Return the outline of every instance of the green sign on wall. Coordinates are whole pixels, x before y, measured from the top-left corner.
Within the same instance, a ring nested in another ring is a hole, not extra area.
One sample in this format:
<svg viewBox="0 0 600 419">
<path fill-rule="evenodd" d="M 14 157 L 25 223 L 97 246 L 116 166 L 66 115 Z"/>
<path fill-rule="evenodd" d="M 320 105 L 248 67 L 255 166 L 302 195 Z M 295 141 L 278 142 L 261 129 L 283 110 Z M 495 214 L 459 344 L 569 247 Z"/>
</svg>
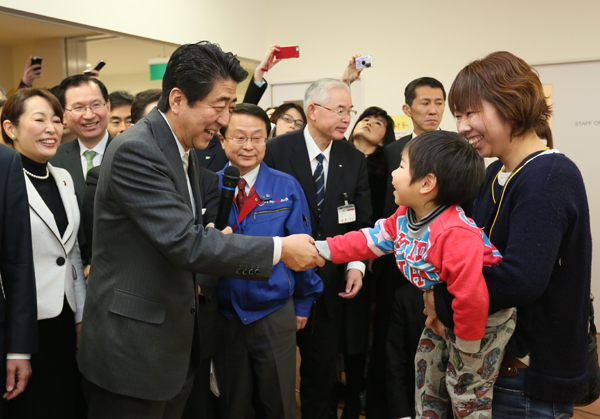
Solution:
<svg viewBox="0 0 600 419">
<path fill-rule="evenodd" d="M 149 66 L 149 70 L 150 78 L 151 81 L 159 80 L 163 80 L 162 79 L 166 70 L 166 67 L 168 62 L 168 58 L 158 58 L 154 59 L 148 59 Z"/>
</svg>

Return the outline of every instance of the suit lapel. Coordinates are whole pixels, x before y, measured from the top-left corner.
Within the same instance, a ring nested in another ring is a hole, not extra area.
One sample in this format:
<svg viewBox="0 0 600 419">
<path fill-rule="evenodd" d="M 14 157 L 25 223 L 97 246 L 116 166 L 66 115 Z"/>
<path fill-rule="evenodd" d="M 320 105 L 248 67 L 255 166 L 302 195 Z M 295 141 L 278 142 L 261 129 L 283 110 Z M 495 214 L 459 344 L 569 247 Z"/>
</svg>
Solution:
<svg viewBox="0 0 600 419">
<path fill-rule="evenodd" d="M 316 194 L 312 171 L 304 137 L 303 130 L 298 130 L 299 135 L 295 136 L 290 145 L 291 150 L 290 159 L 290 164 L 294 170 L 296 179 L 298 180 L 305 192 L 306 198 L 313 215 L 318 219 L 318 215 Z"/>
<path fill-rule="evenodd" d="M 67 148 L 64 161 L 64 167 L 72 176 L 79 206 L 81 207 L 86 186 L 85 180 L 82 167 L 79 143 L 77 139 L 76 139 L 71 142 L 74 146 Z"/>
<path fill-rule="evenodd" d="M 190 164 L 189 167 L 188 175 L 190 179 L 191 186 L 196 208 L 196 224 L 203 224 L 202 210 L 203 206 L 200 189 L 199 180 L 199 173 L 197 168 L 198 162 L 196 153 L 190 150 L 189 159 Z"/>
<path fill-rule="evenodd" d="M 154 139 L 163 152 L 174 175 L 174 184 L 176 189 L 181 195 L 188 207 L 192 210 L 188 187 L 182 161 L 176 141 L 178 141 L 173 134 L 169 126 L 159 111 L 155 108 L 146 116 L 151 124 Z M 195 171 L 197 178 L 197 172 Z"/>
<path fill-rule="evenodd" d="M 26 174 L 25 177 L 29 206 L 36 214 L 47 226 L 50 231 L 54 234 L 60 243 L 62 243 L 62 239 L 59 233 L 57 225 L 54 216 L 45 203 L 37 191 L 34 185 L 33 185 Z"/>
<path fill-rule="evenodd" d="M 67 216 L 68 224 L 62 238 L 58 238 L 64 245 L 70 238 L 74 231 L 74 218 L 73 207 L 69 193 L 67 183 L 71 181 L 70 177 L 63 177 L 62 173 L 54 168 L 51 164 L 48 164 L 48 168 L 56 184 Z"/>
<path fill-rule="evenodd" d="M 340 154 L 339 145 L 339 141 L 333 141 L 331 151 L 325 193 L 325 198 L 322 219 L 328 213 L 336 209 L 336 194 L 339 198 L 346 191 L 342 190 L 342 182 L 344 169 L 342 156 Z M 337 220 L 337 214 L 335 218 Z"/>
</svg>

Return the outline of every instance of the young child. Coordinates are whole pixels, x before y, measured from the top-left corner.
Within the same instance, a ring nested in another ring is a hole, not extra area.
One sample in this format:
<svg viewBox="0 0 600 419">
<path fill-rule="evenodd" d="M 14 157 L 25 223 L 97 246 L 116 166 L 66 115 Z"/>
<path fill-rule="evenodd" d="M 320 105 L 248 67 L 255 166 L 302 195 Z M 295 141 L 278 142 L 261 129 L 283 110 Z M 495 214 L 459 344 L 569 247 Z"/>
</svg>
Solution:
<svg viewBox="0 0 600 419">
<path fill-rule="evenodd" d="M 322 256 L 337 263 L 374 258 L 394 252 L 399 268 L 410 282 L 425 291 L 430 290 L 441 281 L 447 282 L 449 291 L 453 296 L 454 322 L 453 329 L 446 329 L 445 340 L 427 327 L 423 332 L 415 360 L 416 368 L 416 417 L 445 418 L 449 400 L 456 418 L 491 418 L 493 385 L 498 375 L 505 347 L 514 330 L 516 315 L 515 309 L 502 310 L 488 317 L 489 299 L 487 288 L 482 273 L 482 268 L 498 262 L 502 257 L 482 231 L 464 213 L 459 204 L 471 198 L 484 179 L 485 169 L 483 159 L 459 134 L 437 130 L 420 135 L 408 143 L 403 152 L 400 166 L 393 173 L 395 203 L 401 206 L 391 218 L 379 220 L 373 228 L 353 232 L 315 243 Z"/>
</svg>

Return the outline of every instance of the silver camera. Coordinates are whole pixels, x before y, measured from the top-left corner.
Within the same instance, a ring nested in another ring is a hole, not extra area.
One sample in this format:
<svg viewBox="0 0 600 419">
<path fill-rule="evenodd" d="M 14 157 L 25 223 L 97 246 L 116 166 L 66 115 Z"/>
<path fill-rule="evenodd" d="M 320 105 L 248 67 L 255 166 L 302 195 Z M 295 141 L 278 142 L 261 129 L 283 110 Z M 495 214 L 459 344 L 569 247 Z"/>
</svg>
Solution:
<svg viewBox="0 0 600 419">
<path fill-rule="evenodd" d="M 373 66 L 373 63 L 372 56 L 363 56 L 355 59 L 356 67 L 358 69 L 369 68 Z"/>
</svg>

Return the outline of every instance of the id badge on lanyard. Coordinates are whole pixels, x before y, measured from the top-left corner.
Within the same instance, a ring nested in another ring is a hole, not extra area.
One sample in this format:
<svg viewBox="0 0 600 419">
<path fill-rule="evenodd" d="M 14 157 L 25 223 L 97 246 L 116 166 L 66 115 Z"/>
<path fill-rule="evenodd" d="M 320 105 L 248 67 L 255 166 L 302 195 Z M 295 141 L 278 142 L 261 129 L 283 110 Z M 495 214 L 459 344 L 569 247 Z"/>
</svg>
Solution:
<svg viewBox="0 0 600 419">
<path fill-rule="evenodd" d="M 351 223 L 356 221 L 356 210 L 354 204 L 348 204 L 348 196 L 345 192 L 343 195 L 345 204 L 337 208 L 338 214 L 338 224 L 344 224 Z"/>
</svg>

